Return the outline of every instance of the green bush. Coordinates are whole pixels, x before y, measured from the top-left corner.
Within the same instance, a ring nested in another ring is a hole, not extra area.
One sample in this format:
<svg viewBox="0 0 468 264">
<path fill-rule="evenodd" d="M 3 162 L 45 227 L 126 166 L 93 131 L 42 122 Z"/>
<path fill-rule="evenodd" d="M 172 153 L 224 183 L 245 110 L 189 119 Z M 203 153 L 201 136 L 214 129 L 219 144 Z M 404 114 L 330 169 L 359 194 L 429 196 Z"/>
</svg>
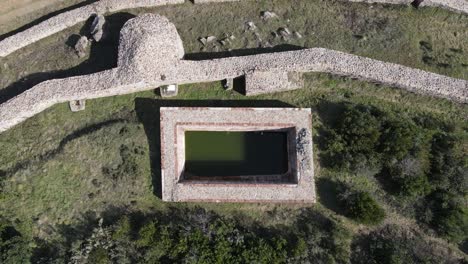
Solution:
<svg viewBox="0 0 468 264">
<path fill-rule="evenodd" d="M 111 263 L 111 261 L 109 258 L 107 250 L 101 247 L 100 247 L 93 249 L 90 253 L 90 254 L 88 258 L 88 263 L 99 264 L 104 264 Z"/>
<path fill-rule="evenodd" d="M 405 157 L 414 147 L 417 138 L 420 137 L 418 128 L 413 122 L 412 120 L 404 118 L 398 117 L 389 116 L 383 124 L 379 147 L 379 151 L 387 157 L 399 160 Z"/>
<path fill-rule="evenodd" d="M 468 210 L 464 203 L 464 199 L 445 191 L 437 190 L 428 197 L 428 207 L 432 212 L 432 218 L 426 220 L 440 235 L 456 243 L 462 242 L 468 238 Z"/>
<path fill-rule="evenodd" d="M 30 242 L 25 238 L 12 226 L 5 222 L 0 220 L 0 263 L 6 264 L 29 263 L 32 253 L 32 248 L 29 244 Z"/>
<path fill-rule="evenodd" d="M 370 108 L 362 106 L 347 105 L 344 110 L 343 114 L 336 121 L 327 131 L 326 141 L 323 158 L 327 166 L 337 168 L 359 169 L 369 164 L 375 163 L 376 159 L 375 147 L 378 143 L 380 135 L 380 122 L 373 114 Z"/>
<path fill-rule="evenodd" d="M 347 216 L 361 223 L 368 224 L 372 225 L 380 223 L 385 217 L 385 212 L 381 206 L 376 202 L 368 192 L 361 191 L 357 191 L 346 195 L 343 195 L 341 199 L 343 207 Z"/>
<path fill-rule="evenodd" d="M 370 154 L 374 152 L 374 148 L 380 136 L 380 123 L 376 117 L 372 113 L 370 108 L 362 106 L 352 107 L 354 106 L 349 106 L 345 111 L 341 118 L 341 119 L 337 126 L 336 130 L 343 138 L 351 152 L 357 153 L 358 152 L 366 154 Z"/>
<path fill-rule="evenodd" d="M 155 221 L 150 222 L 144 225 L 139 232 L 139 237 L 136 243 L 139 249 L 143 254 L 144 261 L 153 263 L 164 262 L 178 263 L 183 261 L 195 263 L 284 263 L 288 257 L 301 253 L 291 251 L 287 249 L 296 247 L 293 245 L 289 245 L 285 239 L 280 237 L 270 238 L 258 236 L 254 233 L 246 232 L 231 219 L 215 219 L 208 227 L 200 228 L 181 225 L 170 225 L 160 224 Z"/>
<path fill-rule="evenodd" d="M 431 183 L 438 188 L 444 190 L 462 195 L 466 195 L 468 188 L 468 168 L 463 163 L 462 157 L 465 153 L 457 154 L 455 150 L 457 142 L 459 141 L 455 135 L 448 133 L 441 132 L 434 135 L 431 147 L 431 155 L 430 164 L 431 162 L 430 179 Z"/>
<path fill-rule="evenodd" d="M 409 156 L 400 161 L 396 162 L 393 164 L 385 166 L 381 174 L 385 179 L 383 180 L 390 181 L 391 189 L 401 195 L 406 196 L 424 196 L 428 194 L 431 190 L 431 186 L 422 164 L 420 160 L 414 157 Z"/>
<path fill-rule="evenodd" d="M 446 251 L 443 245 L 433 242 L 431 243 L 427 242 L 422 233 L 409 228 L 392 224 L 393 225 L 387 225 L 380 229 L 375 230 L 366 235 L 359 236 L 354 242 L 353 248 L 352 263 L 361 264 L 396 264 L 419 263 L 464 263 L 456 255 Z"/>
</svg>

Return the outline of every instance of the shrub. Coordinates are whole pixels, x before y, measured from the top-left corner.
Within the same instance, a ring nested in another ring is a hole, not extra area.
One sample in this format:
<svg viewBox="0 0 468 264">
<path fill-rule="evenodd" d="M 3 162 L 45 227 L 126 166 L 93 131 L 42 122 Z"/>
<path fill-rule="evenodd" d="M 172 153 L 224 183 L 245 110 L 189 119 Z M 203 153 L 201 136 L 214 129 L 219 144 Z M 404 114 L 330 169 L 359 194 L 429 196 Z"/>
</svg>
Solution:
<svg viewBox="0 0 468 264">
<path fill-rule="evenodd" d="M 302 212 L 294 225 L 295 235 L 299 237 L 299 241 L 303 240 L 305 245 L 298 243 L 294 244 L 294 248 L 305 246 L 306 250 L 299 258 L 298 256 L 289 263 L 348 263 L 350 256 L 350 245 L 352 236 L 349 230 L 339 223 L 328 218 L 321 214 L 309 209 Z"/>
<path fill-rule="evenodd" d="M 199 263 L 264 263 L 268 262 L 273 263 L 284 263 L 288 257 L 298 253 L 288 249 L 296 247 L 293 245 L 288 245 L 288 241 L 281 237 L 270 238 L 264 237 L 259 234 L 247 232 L 241 227 L 236 224 L 233 220 L 221 218 L 213 219 L 208 226 L 200 226 L 196 223 L 181 223 L 168 225 L 153 221 L 146 224 L 140 229 L 137 244 L 140 250 L 143 254 L 144 262 L 163 262 L 178 263 L 182 262 Z"/>
<path fill-rule="evenodd" d="M 447 133 L 436 133 L 433 138 L 431 148 L 431 158 L 430 160 L 431 164 L 430 179 L 433 185 L 437 186 L 440 189 L 464 195 L 468 188 L 468 169 L 463 164 L 462 158 L 458 157 L 455 150 L 457 139 L 453 134 Z"/>
<path fill-rule="evenodd" d="M 90 253 L 88 257 L 88 263 L 99 264 L 104 264 L 111 263 L 111 261 L 109 258 L 107 250 L 101 247 L 100 247 L 93 249 Z"/>
<path fill-rule="evenodd" d="M 385 217 L 385 211 L 379 205 L 372 197 L 368 192 L 358 191 L 343 195 L 341 200 L 345 211 L 345 214 L 349 217 L 361 223 L 367 224 L 371 224 L 371 225 L 380 223 Z"/>
<path fill-rule="evenodd" d="M 341 115 L 328 133 L 326 140 L 325 159 L 328 166 L 338 168 L 345 168 L 358 169 L 368 164 L 373 164 L 376 160 L 375 147 L 378 143 L 380 135 L 380 123 L 373 114 L 370 108 L 362 106 L 356 106 L 348 105 L 345 109 L 342 115 Z"/>
<path fill-rule="evenodd" d="M 416 125 L 409 119 L 402 118 L 398 118 L 391 116 L 383 123 L 382 130 L 382 134 L 380 138 L 379 151 L 385 155 L 385 156 L 393 158 L 398 160 L 404 158 L 414 146 L 416 139 L 419 135 L 420 131 L 418 130 Z"/>
<path fill-rule="evenodd" d="M 9 225 L 5 222 L 0 220 L 0 263 L 6 264 L 29 263 L 32 253 L 32 249 L 29 245 L 29 241 L 20 234 L 14 227 Z"/>
<path fill-rule="evenodd" d="M 442 236 L 456 243 L 459 243 L 468 238 L 468 210 L 463 202 L 463 198 L 459 198 L 455 195 L 444 191 L 436 190 L 433 194 L 428 197 L 428 207 L 432 212 L 432 219 L 427 219 L 429 224 Z"/>
<path fill-rule="evenodd" d="M 380 229 L 373 231 L 367 235 L 360 236 L 354 242 L 353 248 L 352 263 L 361 264 L 395 264 L 418 263 L 461 263 L 457 256 L 444 248 L 444 246 L 435 242 L 427 242 L 421 233 L 403 226 L 393 225 L 387 225 Z"/>
<path fill-rule="evenodd" d="M 431 191 L 431 186 L 429 182 L 426 174 L 422 167 L 421 161 L 413 157 L 409 156 L 398 162 L 394 164 L 385 166 L 381 175 L 387 179 L 383 180 L 389 180 L 391 184 L 391 188 L 399 194 L 406 196 L 423 196 L 427 194 Z"/>
<path fill-rule="evenodd" d="M 337 130 L 352 152 L 359 152 L 369 154 L 374 152 L 374 147 L 378 141 L 380 134 L 380 123 L 375 116 L 371 113 L 371 109 L 362 106 L 354 107 L 350 106 L 345 111 L 337 125 Z"/>
</svg>

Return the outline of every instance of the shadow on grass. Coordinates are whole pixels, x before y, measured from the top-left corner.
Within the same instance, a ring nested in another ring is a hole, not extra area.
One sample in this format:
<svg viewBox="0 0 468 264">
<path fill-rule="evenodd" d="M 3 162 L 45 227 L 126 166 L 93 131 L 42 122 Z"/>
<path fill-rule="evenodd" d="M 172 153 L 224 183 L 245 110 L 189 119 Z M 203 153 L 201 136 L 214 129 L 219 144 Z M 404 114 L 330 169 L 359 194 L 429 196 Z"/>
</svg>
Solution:
<svg viewBox="0 0 468 264">
<path fill-rule="evenodd" d="M 136 98 L 135 103 L 135 108 L 139 121 L 143 124 L 148 140 L 150 157 L 151 173 L 153 189 L 153 194 L 160 198 L 162 197 L 161 175 L 160 150 L 161 143 L 160 140 L 160 107 L 293 107 L 293 106 L 283 102 L 272 100 L 157 100 L 146 98 Z"/>
<path fill-rule="evenodd" d="M 318 178 L 316 182 L 316 188 L 320 203 L 329 209 L 340 215 L 344 215 L 344 211 L 341 205 L 339 200 L 340 188 L 340 184 L 330 179 L 324 178 Z"/>
<path fill-rule="evenodd" d="M 236 57 L 254 55 L 272 53 L 279 52 L 292 51 L 304 49 L 304 47 L 288 44 L 283 44 L 268 48 L 254 48 L 240 49 L 228 51 L 218 52 L 205 52 L 186 54 L 184 57 L 185 60 L 191 60 L 195 61 L 202 60 L 216 59 L 230 57 Z"/>
<path fill-rule="evenodd" d="M 69 69 L 46 72 L 33 73 L 15 82 L 3 89 L 0 89 L 0 104 L 1 104 L 42 82 L 52 79 L 65 78 L 80 75 L 84 75 L 114 68 L 117 66 L 119 37 L 119 33 L 125 22 L 134 17 L 134 15 L 127 13 L 117 13 L 106 17 L 106 23 L 108 30 L 108 37 L 105 41 L 97 43 L 92 42 L 89 59 L 77 66 Z M 79 37 L 78 35 L 72 35 L 67 41 L 66 45 L 74 46 Z M 82 33 L 87 30 L 82 29 Z"/>
<path fill-rule="evenodd" d="M 399 193 L 399 188 L 398 184 L 391 180 L 391 178 L 390 169 L 384 166 L 383 167 L 375 176 L 374 176 L 378 182 L 381 187 L 387 192 L 390 194 L 394 195 L 398 195 Z"/>
<path fill-rule="evenodd" d="M 4 34 L 0 35 L 0 41 L 4 40 L 4 39 L 14 35 L 27 29 L 39 24 L 40 23 L 45 21 L 46 20 L 62 13 L 76 9 L 98 1 L 99 0 L 86 0 L 84 1 L 79 3 L 53 12 L 48 13 L 48 14 L 41 17 L 14 30 Z"/>
<path fill-rule="evenodd" d="M 320 119 L 323 125 L 317 128 L 317 133 L 314 135 L 313 140 L 318 147 L 320 151 L 318 155 L 319 157 L 320 166 L 330 168 L 334 163 L 336 157 L 330 157 L 329 153 L 326 151 L 328 148 L 330 143 L 333 139 L 333 134 L 332 136 L 331 129 L 335 128 L 337 122 L 341 116 L 344 112 L 346 106 L 346 102 L 334 102 L 323 100 L 317 105 L 317 112 Z"/>
<path fill-rule="evenodd" d="M 98 123 L 79 129 L 75 131 L 63 138 L 55 149 L 49 150 L 42 154 L 35 156 L 30 159 L 21 161 L 17 163 L 11 167 L 5 170 L 0 170 L 0 181 L 9 176 L 14 174 L 19 171 L 29 168 L 33 165 L 39 165 L 44 163 L 52 159 L 63 151 L 66 145 L 75 140 L 79 138 L 93 133 L 104 128 L 112 126 L 118 123 L 130 122 L 126 119 L 122 118 L 113 119 Z"/>
</svg>

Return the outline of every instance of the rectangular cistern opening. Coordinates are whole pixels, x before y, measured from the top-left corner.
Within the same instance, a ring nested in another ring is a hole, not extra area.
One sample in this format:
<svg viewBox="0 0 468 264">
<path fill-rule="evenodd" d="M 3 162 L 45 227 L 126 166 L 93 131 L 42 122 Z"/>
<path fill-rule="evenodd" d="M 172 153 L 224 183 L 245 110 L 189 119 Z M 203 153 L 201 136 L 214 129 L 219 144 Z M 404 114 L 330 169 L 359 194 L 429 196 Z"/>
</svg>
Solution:
<svg viewBox="0 0 468 264">
<path fill-rule="evenodd" d="M 184 181 L 223 182 L 270 183 L 290 183 L 294 182 L 291 163 L 290 150 L 292 146 L 289 140 L 291 131 L 285 130 L 263 130 L 261 131 L 185 131 L 185 161 L 182 179 Z"/>
</svg>

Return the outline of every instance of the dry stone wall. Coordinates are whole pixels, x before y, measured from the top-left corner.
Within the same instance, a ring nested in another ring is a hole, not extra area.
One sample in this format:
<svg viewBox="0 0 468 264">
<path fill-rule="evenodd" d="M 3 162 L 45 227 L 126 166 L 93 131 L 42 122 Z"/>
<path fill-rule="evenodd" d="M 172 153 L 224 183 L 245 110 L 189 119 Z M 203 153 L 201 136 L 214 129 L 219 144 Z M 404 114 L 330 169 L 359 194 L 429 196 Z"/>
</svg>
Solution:
<svg viewBox="0 0 468 264">
<path fill-rule="evenodd" d="M 98 2 L 57 15 L 26 30 L 0 41 L 0 57 L 4 57 L 37 41 L 52 35 L 86 20 L 93 14 L 100 14 L 111 13 L 126 9 L 152 7 L 166 5 L 182 4 L 186 0 L 100 0 Z M 458 12 L 468 14 L 468 0 L 424 0 L 419 6 L 432 6 L 446 8 Z M 414 0 L 341 0 L 343 1 L 373 3 L 398 4 L 411 4 Z M 192 0 L 196 4 L 200 3 L 221 2 L 225 2 L 242 1 L 240 0 Z"/>
<path fill-rule="evenodd" d="M 118 67 L 114 69 L 83 76 L 45 81 L 0 105 L 0 133 L 57 103 L 125 94 L 152 89 L 163 85 L 218 81 L 248 75 L 256 71 L 260 73 L 269 72 L 297 73 L 306 72 L 325 72 L 373 81 L 405 89 L 413 92 L 446 98 L 463 103 L 468 103 L 468 81 L 445 76 L 399 65 L 375 60 L 332 50 L 317 48 L 257 55 L 197 61 L 182 60 L 184 52 L 182 42 L 175 27 L 167 18 L 153 14 L 146 14 L 130 20 L 122 28 L 120 39 Z M 279 91 L 277 86 L 262 87 L 261 92 L 266 93 Z M 251 87 L 261 87 L 261 84 L 250 83 Z"/>
<path fill-rule="evenodd" d="M 44 21 L 21 32 L 0 41 L 0 57 L 4 57 L 18 50 L 42 39 L 66 29 L 86 20 L 94 14 L 100 14 L 111 13 L 127 9 L 177 4 L 181 4 L 185 2 L 185 0 L 101 0 L 92 4 L 88 5 L 65 12 Z"/>
</svg>

